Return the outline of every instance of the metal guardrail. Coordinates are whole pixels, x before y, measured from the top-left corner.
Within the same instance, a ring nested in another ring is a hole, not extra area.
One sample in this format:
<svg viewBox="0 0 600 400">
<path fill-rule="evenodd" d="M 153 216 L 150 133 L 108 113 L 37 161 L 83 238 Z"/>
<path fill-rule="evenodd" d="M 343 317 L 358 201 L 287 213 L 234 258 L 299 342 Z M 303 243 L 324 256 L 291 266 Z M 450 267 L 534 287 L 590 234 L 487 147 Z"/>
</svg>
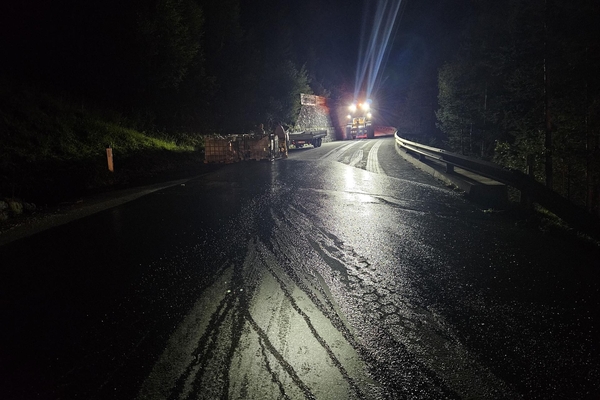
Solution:
<svg viewBox="0 0 600 400">
<path fill-rule="evenodd" d="M 449 152 L 445 150 L 432 147 L 409 141 L 401 138 L 396 134 L 396 143 L 401 147 L 405 148 L 409 153 L 418 154 L 420 159 L 428 158 L 443 162 L 447 164 L 447 171 L 451 172 L 454 166 L 456 166 L 474 173 L 520 189 L 522 186 L 513 171 L 505 168 L 493 163 Z"/>
<path fill-rule="evenodd" d="M 521 193 L 521 203 L 526 204 L 537 203 L 554 213 L 575 228 L 585 232 L 600 239 L 600 219 L 578 207 L 559 194 L 553 191 L 523 172 L 503 167 L 493 163 L 465 156 L 403 139 L 395 133 L 396 144 L 424 162 L 427 158 L 445 163 L 447 173 L 453 173 L 455 166 L 476 174 L 496 181 L 518 189 Z"/>
</svg>

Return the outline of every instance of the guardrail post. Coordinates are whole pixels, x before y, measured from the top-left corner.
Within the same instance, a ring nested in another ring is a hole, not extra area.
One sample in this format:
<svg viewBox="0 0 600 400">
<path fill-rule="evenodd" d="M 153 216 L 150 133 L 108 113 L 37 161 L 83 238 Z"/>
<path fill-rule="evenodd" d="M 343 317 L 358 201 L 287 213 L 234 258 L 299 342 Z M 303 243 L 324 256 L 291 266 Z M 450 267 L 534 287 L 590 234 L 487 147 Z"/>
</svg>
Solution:
<svg viewBox="0 0 600 400">
<path fill-rule="evenodd" d="M 527 161 L 526 172 L 530 177 L 534 177 L 534 156 L 532 155 L 528 155 L 527 157 Z"/>
<path fill-rule="evenodd" d="M 521 189 L 520 194 L 520 201 L 521 205 L 527 208 L 531 208 L 533 202 L 531 197 L 527 195 L 525 191 Z M 532 155 L 528 155 L 527 158 L 526 170 L 526 174 L 531 177 L 534 178 L 534 156 Z"/>
</svg>

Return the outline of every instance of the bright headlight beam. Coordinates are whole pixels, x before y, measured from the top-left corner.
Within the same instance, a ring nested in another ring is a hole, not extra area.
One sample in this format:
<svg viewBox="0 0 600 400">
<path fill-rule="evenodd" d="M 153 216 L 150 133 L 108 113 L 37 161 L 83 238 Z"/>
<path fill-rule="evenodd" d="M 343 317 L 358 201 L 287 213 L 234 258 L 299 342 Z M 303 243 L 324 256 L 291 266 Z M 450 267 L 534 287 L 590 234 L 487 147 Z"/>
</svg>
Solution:
<svg viewBox="0 0 600 400">
<path fill-rule="evenodd" d="M 355 97 L 358 97 L 360 90 L 365 88 L 367 98 L 370 97 L 378 77 L 380 69 L 387 53 L 386 52 L 398 13 L 403 0 L 377 0 L 377 8 L 375 11 L 374 18 L 369 40 L 367 42 L 366 38 L 368 7 L 368 2 L 365 3 L 365 17 L 363 20 L 363 27 L 358 60 L 355 87 Z"/>
</svg>

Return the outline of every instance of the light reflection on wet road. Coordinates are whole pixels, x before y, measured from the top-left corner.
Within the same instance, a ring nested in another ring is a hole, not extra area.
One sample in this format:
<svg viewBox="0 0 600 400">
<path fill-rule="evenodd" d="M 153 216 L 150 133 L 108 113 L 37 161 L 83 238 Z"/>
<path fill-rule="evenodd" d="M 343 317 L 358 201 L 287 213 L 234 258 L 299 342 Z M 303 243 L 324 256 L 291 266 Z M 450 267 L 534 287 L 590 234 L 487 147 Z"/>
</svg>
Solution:
<svg viewBox="0 0 600 400">
<path fill-rule="evenodd" d="M 317 149 L 292 151 L 290 159 L 271 163 L 247 163 L 227 166 L 211 174 L 0 249 L 0 255 L 16 272 L 6 273 L 3 319 L 10 327 L 1 338 L 14 345 L 0 371 L 12 379 L 3 392 L 15 395 L 38 393 L 40 398 L 61 397 L 167 399 L 192 398 L 440 399 L 591 398 L 600 393 L 600 375 L 598 317 L 595 311 L 599 297 L 597 276 L 591 268 L 598 253 L 574 246 L 521 225 L 502 214 L 486 212 L 399 159 L 390 139 L 329 144 Z"/>
</svg>

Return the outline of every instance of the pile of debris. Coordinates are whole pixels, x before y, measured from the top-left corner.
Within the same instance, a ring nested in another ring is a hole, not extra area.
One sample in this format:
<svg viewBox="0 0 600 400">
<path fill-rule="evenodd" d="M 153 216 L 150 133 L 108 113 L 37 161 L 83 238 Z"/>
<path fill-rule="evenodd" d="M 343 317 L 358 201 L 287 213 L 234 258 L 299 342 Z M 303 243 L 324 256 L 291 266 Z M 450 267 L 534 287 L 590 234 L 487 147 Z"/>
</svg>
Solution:
<svg viewBox="0 0 600 400">
<path fill-rule="evenodd" d="M 277 137 L 274 137 L 273 143 L 270 143 L 269 135 L 247 134 L 235 134 L 226 136 L 216 135 L 212 135 L 205 138 L 205 163 L 232 163 L 249 160 L 268 160 L 273 158 L 278 152 L 272 151 L 272 148 L 277 150 L 278 146 Z"/>
</svg>

